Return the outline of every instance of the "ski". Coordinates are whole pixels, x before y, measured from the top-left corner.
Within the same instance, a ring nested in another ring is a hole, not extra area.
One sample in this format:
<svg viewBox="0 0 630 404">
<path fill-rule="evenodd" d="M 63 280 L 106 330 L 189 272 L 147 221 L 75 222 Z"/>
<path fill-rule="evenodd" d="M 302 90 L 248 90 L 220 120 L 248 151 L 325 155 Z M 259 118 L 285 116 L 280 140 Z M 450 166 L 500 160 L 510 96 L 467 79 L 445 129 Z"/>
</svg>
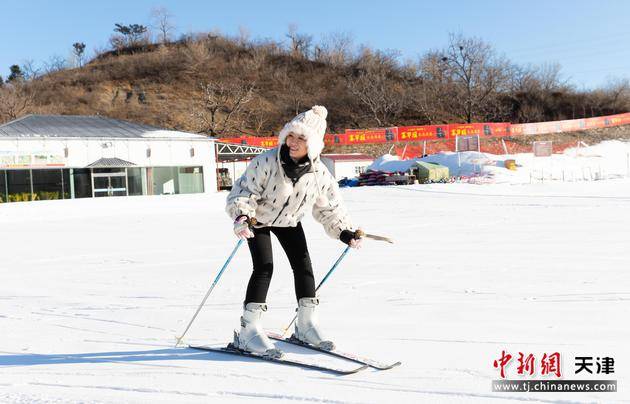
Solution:
<svg viewBox="0 0 630 404">
<path fill-rule="evenodd" d="M 226 347 L 219 347 L 197 346 L 189 345 L 189 348 L 199 350 L 223 353 L 258 359 L 275 363 L 309 369 L 341 375 L 348 375 L 353 374 L 368 368 L 368 365 L 364 365 L 353 369 L 343 369 L 331 367 L 294 359 L 289 359 L 268 357 L 258 354 L 241 350 L 237 348 L 231 343 Z"/>
<path fill-rule="evenodd" d="M 325 350 L 303 342 L 293 336 L 286 338 L 281 335 L 273 333 L 267 333 L 268 337 L 275 340 L 303 347 L 323 353 L 352 361 L 356 363 L 361 364 L 380 370 L 387 370 L 401 365 L 401 361 L 389 364 L 384 363 L 371 359 L 359 356 L 358 355 L 340 351 L 336 349 L 331 351 Z"/>
</svg>

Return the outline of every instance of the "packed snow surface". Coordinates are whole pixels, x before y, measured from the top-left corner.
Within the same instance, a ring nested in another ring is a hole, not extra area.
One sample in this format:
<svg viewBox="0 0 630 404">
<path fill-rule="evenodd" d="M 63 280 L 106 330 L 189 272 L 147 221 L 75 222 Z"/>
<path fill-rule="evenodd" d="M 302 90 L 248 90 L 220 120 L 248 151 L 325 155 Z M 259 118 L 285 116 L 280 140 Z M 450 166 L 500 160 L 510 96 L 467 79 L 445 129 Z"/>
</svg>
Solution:
<svg viewBox="0 0 630 404">
<path fill-rule="evenodd" d="M 226 355 L 174 347 L 175 336 L 182 332 L 236 242 L 230 220 L 223 211 L 226 194 L 153 196 L 0 204 L 0 235 L 3 252 L 0 267 L 0 402 L 5 403 L 163 403 L 320 402 L 324 403 L 549 402 L 620 402 L 630 399 L 629 354 L 630 273 L 629 269 L 630 185 L 629 179 L 601 181 L 479 185 L 451 184 L 349 188 L 341 190 L 354 222 L 370 233 L 393 237 L 395 245 L 365 239 L 363 249 L 351 251 L 321 290 L 320 318 L 326 333 L 340 348 L 385 361 L 402 360 L 402 366 L 388 371 L 366 370 L 352 376 L 339 376 Z M 618 379 L 619 393 L 492 393 L 490 381 L 501 378 L 493 363 L 504 350 L 515 357 L 507 369 L 509 379 L 528 378 L 516 374 L 518 352 L 536 356 L 536 379 L 553 377 L 540 375 L 539 363 L 544 353 L 560 352 L 563 378 Z M 237 327 L 251 264 L 247 247 L 240 248 L 187 336 L 187 343 L 221 345 L 232 339 L 232 330 Z M 269 310 L 263 322 L 269 330 L 280 331 L 293 316 L 295 305 L 292 274 L 281 248 L 275 243 L 275 272 L 268 297 Z M 304 224 L 318 282 L 345 248 L 339 241 L 327 238 L 321 226 L 308 217 Z M 574 356 L 614 357 L 615 374 L 575 375 Z M 346 367 L 355 365 L 283 346 L 291 356 Z"/>
</svg>

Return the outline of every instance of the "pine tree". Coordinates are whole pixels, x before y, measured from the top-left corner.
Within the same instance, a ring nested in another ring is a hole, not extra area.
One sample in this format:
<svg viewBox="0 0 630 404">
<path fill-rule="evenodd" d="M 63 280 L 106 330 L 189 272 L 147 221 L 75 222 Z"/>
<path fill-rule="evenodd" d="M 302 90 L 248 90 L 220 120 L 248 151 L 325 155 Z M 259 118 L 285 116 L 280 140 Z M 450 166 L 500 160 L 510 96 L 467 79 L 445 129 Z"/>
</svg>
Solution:
<svg viewBox="0 0 630 404">
<path fill-rule="evenodd" d="M 24 75 L 19 65 L 11 65 L 10 68 L 11 74 L 7 77 L 7 82 L 22 81 L 24 80 Z"/>
</svg>

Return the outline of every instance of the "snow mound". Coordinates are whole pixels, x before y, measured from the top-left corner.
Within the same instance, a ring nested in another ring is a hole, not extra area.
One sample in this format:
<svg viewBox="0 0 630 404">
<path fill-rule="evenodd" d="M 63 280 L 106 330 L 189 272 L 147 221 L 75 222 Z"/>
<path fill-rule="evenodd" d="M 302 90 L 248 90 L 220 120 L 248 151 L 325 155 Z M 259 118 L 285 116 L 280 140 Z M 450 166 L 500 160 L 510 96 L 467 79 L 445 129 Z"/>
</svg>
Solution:
<svg viewBox="0 0 630 404">
<path fill-rule="evenodd" d="M 570 182 L 620 178 L 630 176 L 630 142 L 615 140 L 600 143 L 592 146 L 578 147 L 566 149 L 563 153 L 554 154 L 548 157 L 536 157 L 531 153 L 527 153 L 496 155 L 471 151 L 467 152 L 443 152 L 422 158 L 400 160 L 398 156 L 384 155 L 375 160 L 368 168 L 369 170 L 389 172 L 407 172 L 419 161 L 435 163 L 448 167 L 451 176 L 458 177 L 484 179 L 479 182 L 488 182 L 518 184 L 551 181 L 559 181 Z M 517 170 L 510 170 L 505 167 L 505 160 L 516 160 Z"/>
</svg>

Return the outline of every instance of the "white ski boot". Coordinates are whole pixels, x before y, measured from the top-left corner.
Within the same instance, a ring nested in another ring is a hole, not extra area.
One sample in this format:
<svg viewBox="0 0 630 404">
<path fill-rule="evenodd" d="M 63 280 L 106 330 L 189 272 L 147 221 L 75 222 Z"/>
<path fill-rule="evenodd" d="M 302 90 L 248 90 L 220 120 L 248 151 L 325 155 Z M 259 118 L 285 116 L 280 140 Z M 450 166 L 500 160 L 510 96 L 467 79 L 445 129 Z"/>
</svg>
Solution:
<svg viewBox="0 0 630 404">
<path fill-rule="evenodd" d="M 314 297 L 308 297 L 299 299 L 298 313 L 298 317 L 295 328 L 294 338 L 314 346 L 318 348 L 330 351 L 336 349 L 334 344 L 331 340 L 326 340 L 319 328 L 319 324 L 316 308 L 319 303 L 319 299 Z"/>
<path fill-rule="evenodd" d="M 262 327 L 261 320 L 263 312 L 267 311 L 267 305 L 264 303 L 252 303 L 247 304 L 244 309 L 241 319 L 241 327 L 240 332 L 234 331 L 234 345 L 239 349 L 268 357 L 279 358 L 283 357 L 283 352 L 275 347 L 266 334 Z"/>
</svg>

